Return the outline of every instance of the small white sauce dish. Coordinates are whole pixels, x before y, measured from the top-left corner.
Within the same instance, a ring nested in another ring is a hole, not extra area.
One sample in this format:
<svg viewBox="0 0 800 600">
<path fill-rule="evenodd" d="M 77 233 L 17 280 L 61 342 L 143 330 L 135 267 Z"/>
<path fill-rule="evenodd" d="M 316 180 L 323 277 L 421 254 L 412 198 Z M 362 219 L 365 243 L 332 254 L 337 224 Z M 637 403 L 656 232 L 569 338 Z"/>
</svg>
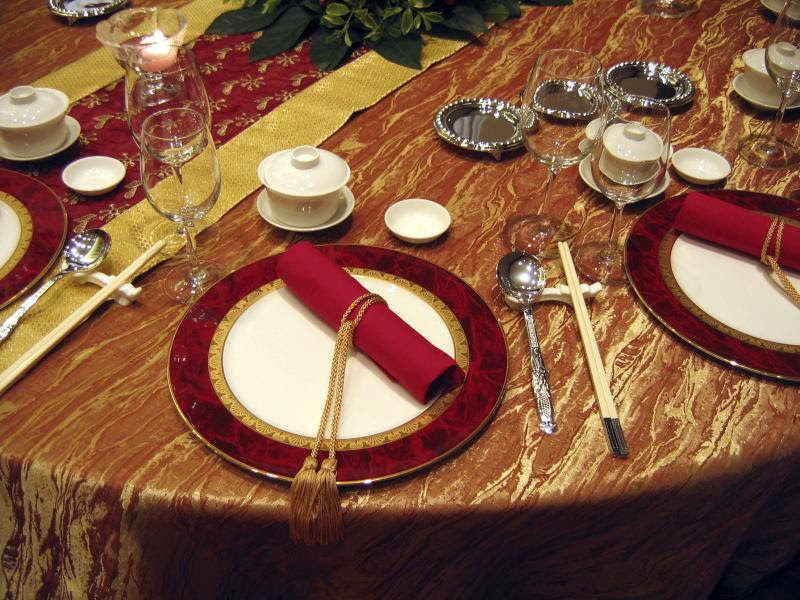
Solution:
<svg viewBox="0 0 800 600">
<path fill-rule="evenodd" d="M 684 179 L 692 183 L 700 185 L 708 185 L 716 183 L 729 175 L 731 167 L 728 161 L 721 155 L 709 150 L 701 148 L 684 148 L 675 152 L 672 158 L 672 164 L 679 175 Z"/>
<path fill-rule="evenodd" d="M 386 211 L 384 217 L 385 224 L 394 235 L 405 242 L 420 244 L 430 242 L 441 236 L 449 227 L 451 223 L 451 217 L 446 208 L 435 202 L 424 199 L 405 199 L 392 204 Z"/>
<path fill-rule="evenodd" d="M 62 181 L 71 189 L 80 194 L 87 196 L 93 196 L 105 194 L 115 188 L 125 176 L 126 168 L 119 160 L 105 156 L 90 156 L 71 162 L 62 172 Z"/>
</svg>

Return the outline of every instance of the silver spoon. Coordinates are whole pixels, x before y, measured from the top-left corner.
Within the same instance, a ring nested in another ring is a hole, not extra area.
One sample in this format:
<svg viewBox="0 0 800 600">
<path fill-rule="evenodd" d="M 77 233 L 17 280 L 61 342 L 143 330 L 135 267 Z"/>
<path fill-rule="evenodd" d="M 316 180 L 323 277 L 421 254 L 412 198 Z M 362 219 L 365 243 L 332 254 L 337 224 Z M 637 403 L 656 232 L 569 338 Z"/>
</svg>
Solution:
<svg viewBox="0 0 800 600">
<path fill-rule="evenodd" d="M 540 421 L 539 427 L 542 432 L 552 435 L 557 428 L 553 415 L 548 375 L 542 358 L 532 310 L 533 301 L 546 286 L 546 277 L 544 268 L 536 257 L 525 252 L 516 251 L 503 256 L 496 267 L 496 275 L 503 292 L 524 306 L 523 312 L 527 329 L 531 355 L 532 385 L 536 398 Z"/>
<path fill-rule="evenodd" d="M 66 275 L 90 271 L 98 267 L 109 252 L 111 245 L 111 238 L 105 231 L 97 229 L 90 229 L 75 235 L 68 240 L 63 251 L 64 258 L 61 271 L 43 284 L 32 294 L 23 301 L 14 313 L 5 320 L 0 326 L 0 342 L 4 341 L 12 332 L 22 318 L 51 286 Z"/>
</svg>

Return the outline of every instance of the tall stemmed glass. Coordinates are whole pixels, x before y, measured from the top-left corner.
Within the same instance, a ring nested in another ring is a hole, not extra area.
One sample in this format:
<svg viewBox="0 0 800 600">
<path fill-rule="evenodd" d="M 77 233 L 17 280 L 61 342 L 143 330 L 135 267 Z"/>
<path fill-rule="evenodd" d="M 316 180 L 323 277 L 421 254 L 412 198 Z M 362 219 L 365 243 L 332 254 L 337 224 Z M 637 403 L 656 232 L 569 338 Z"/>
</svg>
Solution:
<svg viewBox="0 0 800 600">
<path fill-rule="evenodd" d="M 548 168 L 548 176 L 538 214 L 511 218 L 505 229 L 507 240 L 514 249 L 539 254 L 551 243 L 573 237 L 578 230 L 550 212 L 553 182 L 562 168 L 577 164 L 588 153 L 588 148 L 581 143 L 586 125 L 601 114 L 604 106 L 601 77 L 603 69 L 599 60 L 591 54 L 571 49 L 551 49 L 539 55 L 532 69 L 522 97 L 520 126 L 525 147 L 536 160 Z"/>
<path fill-rule="evenodd" d="M 601 192 L 614 203 L 614 212 L 610 234 L 606 242 L 596 242 L 583 245 L 576 252 L 576 268 L 590 280 L 615 285 L 622 284 L 625 280 L 621 249 L 618 243 L 618 228 L 624 206 L 649 196 L 663 180 L 668 166 L 671 130 L 669 109 L 663 103 L 647 98 L 629 96 L 621 100 L 612 101 L 604 115 L 591 151 L 591 165 L 593 178 Z"/>
<path fill-rule="evenodd" d="M 189 108 L 169 108 L 152 114 L 145 119 L 141 132 L 141 159 L 140 164 L 142 181 L 149 203 L 164 217 L 184 227 L 187 250 L 187 261 L 169 273 L 165 281 L 165 289 L 168 296 L 181 303 L 191 303 L 221 275 L 220 267 L 212 262 L 200 261 L 197 255 L 192 228 L 197 220 L 203 217 L 214 205 L 219 195 L 221 179 L 219 165 L 213 141 L 204 114 Z"/>
<path fill-rule="evenodd" d="M 779 131 L 783 122 L 785 111 L 792 97 L 800 91 L 800 23 L 789 17 L 789 13 L 795 15 L 800 8 L 800 0 L 788 0 L 779 14 L 773 26 L 765 53 L 765 59 L 767 71 L 781 92 L 781 100 L 769 134 L 755 134 L 742 139 L 738 151 L 745 160 L 757 166 L 770 169 L 784 169 L 800 163 L 800 149 L 795 147 L 788 141 L 779 137 Z"/>
</svg>

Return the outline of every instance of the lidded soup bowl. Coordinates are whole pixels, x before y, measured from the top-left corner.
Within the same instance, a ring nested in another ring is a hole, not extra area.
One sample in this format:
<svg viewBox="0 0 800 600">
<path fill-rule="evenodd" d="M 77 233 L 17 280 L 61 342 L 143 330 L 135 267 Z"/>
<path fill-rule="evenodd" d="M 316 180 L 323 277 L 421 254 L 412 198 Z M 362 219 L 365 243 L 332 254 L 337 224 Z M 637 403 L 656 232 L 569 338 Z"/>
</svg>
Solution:
<svg viewBox="0 0 800 600">
<path fill-rule="evenodd" d="M 612 180 L 629 185 L 641 183 L 653 177 L 660 168 L 659 160 L 664 150 L 664 145 L 660 137 L 647 128 L 637 123 L 615 123 L 605 129 L 602 136 L 602 143 L 606 152 L 602 155 L 599 166 L 603 173 Z"/>
<path fill-rule="evenodd" d="M 295 227 L 311 227 L 321 225 L 333 217 L 339 205 L 344 187 L 350 177 L 350 170 L 348 164 L 334 153 L 310 146 L 300 146 L 295 148 L 280 151 L 266 157 L 258 166 L 258 176 L 268 192 L 271 209 L 276 219 Z"/>
<path fill-rule="evenodd" d="M 9 151 L 22 158 L 34 157 L 53 151 L 65 141 L 68 133 L 65 118 L 69 103 L 67 96 L 59 90 L 50 88 L 39 88 L 25 85 L 13 88 L 7 93 L 0 96 L 0 137 Z"/>
</svg>

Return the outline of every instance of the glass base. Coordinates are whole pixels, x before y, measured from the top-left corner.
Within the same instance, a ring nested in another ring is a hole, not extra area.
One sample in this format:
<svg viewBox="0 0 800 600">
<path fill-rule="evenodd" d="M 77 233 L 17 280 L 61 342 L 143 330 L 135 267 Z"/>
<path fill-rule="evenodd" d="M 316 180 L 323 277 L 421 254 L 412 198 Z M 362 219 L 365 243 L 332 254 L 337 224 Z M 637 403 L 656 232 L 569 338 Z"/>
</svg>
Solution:
<svg viewBox="0 0 800 600">
<path fill-rule="evenodd" d="M 606 285 L 622 285 L 627 281 L 624 269 L 622 251 L 617 245 L 612 243 L 591 242 L 580 246 L 575 253 L 575 265 L 578 272 L 592 282 L 598 281 Z"/>
<path fill-rule="evenodd" d="M 643 12 L 665 18 L 680 18 L 691 14 L 699 9 L 699 4 L 697 0 L 640 0 L 640 7 Z"/>
<path fill-rule="evenodd" d="M 184 247 L 186 243 L 185 235 L 182 228 L 171 221 L 163 221 L 150 231 L 150 243 L 153 244 L 162 239 L 166 240 L 164 251 L 171 253 L 176 253 Z M 195 234 L 198 238 L 197 251 L 201 254 L 216 247 L 220 239 L 220 231 L 217 223 L 213 223 L 206 226 L 200 234 Z M 205 220 L 199 220 L 196 226 L 199 229 L 205 225 Z"/>
<path fill-rule="evenodd" d="M 762 168 L 779 170 L 789 168 L 800 164 L 800 150 L 782 140 L 765 135 L 753 135 L 743 139 L 739 146 L 739 154 L 749 163 Z"/>
<path fill-rule="evenodd" d="M 555 247 L 556 242 L 572 239 L 577 233 L 579 227 L 548 215 L 534 215 L 511 219 L 507 224 L 504 233 L 505 240 L 512 250 L 519 251 L 524 251 L 534 255 L 541 256 L 550 246 Z"/>
<path fill-rule="evenodd" d="M 164 281 L 164 291 L 167 296 L 178 303 L 191 304 L 198 298 L 212 285 L 224 275 L 224 271 L 220 265 L 209 261 L 201 261 L 194 270 L 188 261 L 184 261 L 168 273 Z"/>
</svg>

